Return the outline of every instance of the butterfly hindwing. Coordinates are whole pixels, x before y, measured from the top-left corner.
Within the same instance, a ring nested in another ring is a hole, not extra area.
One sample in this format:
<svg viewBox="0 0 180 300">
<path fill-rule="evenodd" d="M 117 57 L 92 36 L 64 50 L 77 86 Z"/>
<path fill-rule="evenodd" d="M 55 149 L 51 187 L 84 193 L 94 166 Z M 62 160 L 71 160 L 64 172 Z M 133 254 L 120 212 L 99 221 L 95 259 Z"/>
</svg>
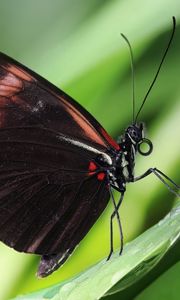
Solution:
<svg viewBox="0 0 180 300">
<path fill-rule="evenodd" d="M 93 175 L 89 180 L 79 176 L 74 176 L 72 180 L 69 176 L 64 176 L 64 172 L 59 172 L 58 176 L 59 178 L 55 180 L 51 175 L 46 174 L 45 176 L 41 175 L 27 176 L 22 180 L 16 178 L 14 184 L 7 183 L 6 188 L 7 192 L 5 195 L 5 186 L 0 191 L 0 238 L 3 242 L 19 251 L 39 254 L 41 255 L 59 253 L 63 253 L 68 249 L 76 246 L 89 230 L 106 206 L 109 196 L 108 190 L 104 188 L 104 182 L 99 183 Z M 99 197 L 102 201 L 97 201 Z"/>
</svg>

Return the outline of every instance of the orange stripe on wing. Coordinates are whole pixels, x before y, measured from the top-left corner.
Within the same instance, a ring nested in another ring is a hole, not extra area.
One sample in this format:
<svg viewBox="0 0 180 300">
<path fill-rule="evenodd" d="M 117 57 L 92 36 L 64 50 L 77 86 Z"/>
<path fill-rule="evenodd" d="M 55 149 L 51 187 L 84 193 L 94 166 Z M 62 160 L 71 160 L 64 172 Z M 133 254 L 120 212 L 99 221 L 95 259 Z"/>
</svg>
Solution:
<svg viewBox="0 0 180 300">
<path fill-rule="evenodd" d="M 103 140 L 98 134 L 92 126 L 88 123 L 87 119 L 83 118 L 85 117 L 69 103 L 68 102 L 68 106 L 66 106 L 66 109 L 68 112 L 76 122 L 79 126 L 85 133 L 86 136 L 98 144 L 102 145 L 106 147 L 107 146 Z"/>
<path fill-rule="evenodd" d="M 0 77 L 0 96 L 10 97 L 15 94 L 19 92 L 22 89 L 23 85 L 22 80 L 21 80 L 11 73 L 7 72 L 1 79 Z"/>
<path fill-rule="evenodd" d="M 12 64 L 7 64 L 5 65 L 1 65 L 2 68 L 6 70 L 6 71 L 11 73 L 18 77 L 19 78 L 23 80 L 29 81 L 33 81 L 35 80 L 34 77 L 29 74 L 25 71 Z"/>
<path fill-rule="evenodd" d="M 117 142 L 110 137 L 112 136 L 108 136 L 110 135 L 102 128 L 100 130 L 102 134 L 109 144 L 115 148 L 116 150 L 120 150 L 120 146 L 116 143 Z"/>
</svg>

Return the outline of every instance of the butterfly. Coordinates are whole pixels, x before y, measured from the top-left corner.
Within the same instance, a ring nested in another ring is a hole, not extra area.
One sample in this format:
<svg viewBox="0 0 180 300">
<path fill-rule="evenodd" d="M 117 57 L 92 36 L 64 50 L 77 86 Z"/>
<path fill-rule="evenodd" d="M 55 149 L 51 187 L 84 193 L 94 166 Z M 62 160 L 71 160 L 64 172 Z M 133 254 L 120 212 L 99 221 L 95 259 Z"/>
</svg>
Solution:
<svg viewBox="0 0 180 300">
<path fill-rule="evenodd" d="M 137 119 L 147 97 L 148 92 L 132 124 L 126 129 L 119 142 L 114 141 L 96 119 L 79 104 L 64 92 L 34 72 L 1 52 L 0 57 L 0 190 L 0 240 L 17 251 L 36 254 L 41 256 L 38 272 L 39 277 L 46 277 L 61 266 L 88 232 L 104 210 L 111 197 L 114 207 L 110 221 L 111 244 L 108 260 L 113 252 L 113 220 L 116 216 L 118 222 L 121 242 L 120 255 L 123 249 L 123 234 L 118 210 L 122 202 L 126 189 L 126 183 L 134 182 L 153 173 L 173 192 L 177 194 L 166 181 L 170 181 L 176 189 L 177 185 L 168 177 L 156 168 L 151 168 L 139 177 L 134 176 L 135 159 L 137 151 L 143 155 L 149 155 L 153 148 L 152 142 L 144 137 L 144 123 L 138 123 Z M 121 194 L 118 203 L 114 201 L 113 188 Z M 175 18 L 173 18 L 173 30 L 169 44 L 162 60 L 163 61 L 173 37 L 175 28 Z M 146 144 L 149 148 L 144 152 L 141 144 Z M 155 78 L 159 72 L 159 68 Z"/>
</svg>

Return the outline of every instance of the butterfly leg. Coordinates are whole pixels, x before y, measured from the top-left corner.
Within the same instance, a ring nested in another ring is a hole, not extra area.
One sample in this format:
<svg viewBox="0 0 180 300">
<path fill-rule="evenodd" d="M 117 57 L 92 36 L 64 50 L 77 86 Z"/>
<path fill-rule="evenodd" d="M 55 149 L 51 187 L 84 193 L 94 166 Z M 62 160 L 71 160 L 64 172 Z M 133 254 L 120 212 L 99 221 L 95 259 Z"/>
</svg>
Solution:
<svg viewBox="0 0 180 300">
<path fill-rule="evenodd" d="M 114 208 L 114 210 L 111 216 L 110 221 L 110 252 L 108 256 L 107 260 L 109 260 L 113 252 L 113 220 L 116 215 L 118 223 L 119 228 L 120 238 L 120 250 L 119 254 L 121 255 L 121 254 L 123 250 L 123 234 L 122 227 L 118 210 L 122 202 L 124 196 L 124 192 L 123 194 L 122 192 L 119 200 L 117 204 L 118 205 L 116 205 L 113 193 L 111 189 L 110 187 L 110 192 L 111 198 L 113 202 Z"/>
<path fill-rule="evenodd" d="M 164 177 L 167 181 L 171 182 L 172 185 L 177 189 L 179 189 L 180 187 L 180 186 L 179 186 L 171 179 L 165 174 L 163 172 L 156 168 L 149 168 L 145 173 L 135 178 L 134 178 L 133 182 L 140 180 L 153 173 L 153 174 L 157 176 L 162 183 L 170 190 L 170 192 L 174 193 L 177 197 L 180 197 L 179 193 L 174 190 L 164 179 Z"/>
</svg>

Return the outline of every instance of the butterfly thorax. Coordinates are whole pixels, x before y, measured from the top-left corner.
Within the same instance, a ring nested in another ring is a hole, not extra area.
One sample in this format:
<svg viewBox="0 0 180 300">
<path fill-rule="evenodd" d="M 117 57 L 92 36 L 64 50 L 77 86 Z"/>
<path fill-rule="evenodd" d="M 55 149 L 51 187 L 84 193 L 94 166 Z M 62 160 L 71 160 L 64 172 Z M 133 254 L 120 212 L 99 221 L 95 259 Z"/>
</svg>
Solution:
<svg viewBox="0 0 180 300">
<path fill-rule="evenodd" d="M 120 142 L 118 143 L 120 147 L 119 151 L 115 153 L 111 153 L 112 165 L 108 169 L 108 173 L 110 184 L 111 186 L 120 191 L 125 191 L 126 183 L 134 181 L 134 175 L 135 161 L 137 152 L 143 155 L 149 155 L 152 150 L 152 143 L 148 140 L 144 138 L 143 123 L 131 125 L 126 129 L 125 134 L 120 137 Z M 146 143 L 148 146 L 148 150 L 145 152 L 142 151 L 140 147 L 141 147 L 142 143 Z"/>
<path fill-rule="evenodd" d="M 120 145 L 120 149 L 121 149 L 118 154 L 117 152 L 114 158 L 112 167 L 108 170 L 110 182 L 111 186 L 120 191 L 125 191 L 126 187 L 126 183 L 129 182 L 133 181 L 134 176 L 135 156 L 135 152 L 134 147 L 133 145 L 131 149 L 130 147 L 127 148 L 125 143 L 123 141 Z"/>
</svg>

